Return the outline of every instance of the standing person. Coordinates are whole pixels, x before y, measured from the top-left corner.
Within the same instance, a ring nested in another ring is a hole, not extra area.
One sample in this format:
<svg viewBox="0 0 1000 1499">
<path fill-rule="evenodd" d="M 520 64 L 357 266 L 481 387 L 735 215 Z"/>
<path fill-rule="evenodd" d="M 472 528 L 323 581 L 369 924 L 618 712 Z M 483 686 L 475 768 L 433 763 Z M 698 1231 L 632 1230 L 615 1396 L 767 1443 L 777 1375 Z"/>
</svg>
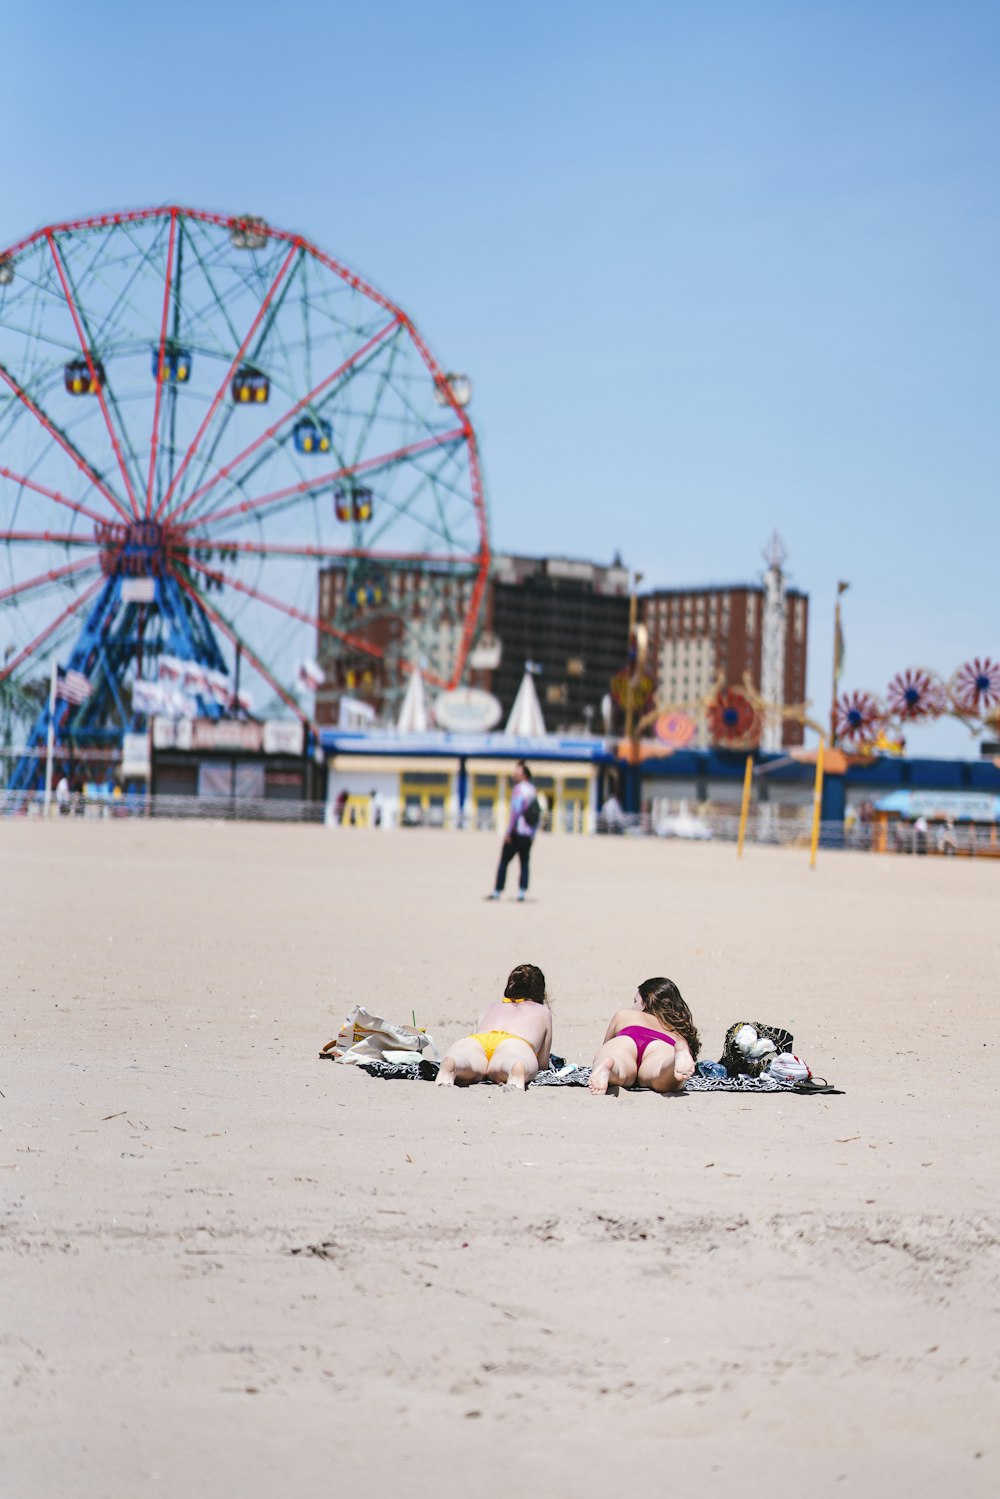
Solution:
<svg viewBox="0 0 1000 1499">
<path fill-rule="evenodd" d="M 525 761 L 521 760 L 516 763 L 513 773 L 514 784 L 511 797 L 510 815 L 495 880 L 495 888 L 486 899 L 499 900 L 504 889 L 508 867 L 516 854 L 520 863 L 518 901 L 524 901 L 529 883 L 529 864 L 532 842 L 541 818 L 541 808 L 530 770 Z"/>
</svg>

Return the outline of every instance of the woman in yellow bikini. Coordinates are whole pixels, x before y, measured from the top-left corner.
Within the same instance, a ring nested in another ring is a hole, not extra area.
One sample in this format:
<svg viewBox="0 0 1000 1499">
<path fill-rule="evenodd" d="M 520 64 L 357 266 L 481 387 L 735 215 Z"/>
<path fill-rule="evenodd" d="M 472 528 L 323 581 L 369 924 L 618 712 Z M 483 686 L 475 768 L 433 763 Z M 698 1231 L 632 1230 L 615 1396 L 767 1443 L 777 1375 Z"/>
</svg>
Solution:
<svg viewBox="0 0 1000 1499">
<path fill-rule="evenodd" d="M 534 965 L 522 964 L 514 968 L 509 975 L 502 1000 L 488 1005 L 479 1019 L 477 1032 L 455 1043 L 444 1056 L 437 1079 L 438 1085 L 471 1084 L 487 1078 L 512 1090 L 522 1091 L 540 1069 L 548 1066 L 552 1034 L 552 1017 L 546 1002 L 544 973 Z"/>
</svg>

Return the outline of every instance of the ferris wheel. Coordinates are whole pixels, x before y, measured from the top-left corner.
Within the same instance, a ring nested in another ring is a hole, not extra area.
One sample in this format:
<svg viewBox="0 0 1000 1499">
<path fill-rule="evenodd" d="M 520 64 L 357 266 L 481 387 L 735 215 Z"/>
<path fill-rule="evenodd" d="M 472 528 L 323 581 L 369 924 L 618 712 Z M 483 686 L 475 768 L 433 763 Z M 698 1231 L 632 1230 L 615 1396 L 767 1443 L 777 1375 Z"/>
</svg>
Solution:
<svg viewBox="0 0 1000 1499">
<path fill-rule="evenodd" d="M 184 678 L 188 711 L 207 718 L 245 710 L 293 712 L 314 727 L 313 697 L 296 684 L 297 667 L 317 658 L 329 694 L 419 668 L 436 686 L 453 686 L 462 675 L 486 585 L 490 549 L 475 435 L 467 413 L 468 381 L 443 372 L 406 313 L 301 235 L 273 228 L 261 220 L 167 206 L 50 225 L 0 253 L 0 690 L 20 690 L 44 680 L 53 660 L 78 689 L 59 696 L 54 718 L 57 743 L 112 741 L 145 724 L 165 662 Z M 11 784 L 34 784 L 37 763 L 28 755 Z M 48 732 L 48 708 L 41 709 L 30 736 L 36 745 Z"/>
</svg>

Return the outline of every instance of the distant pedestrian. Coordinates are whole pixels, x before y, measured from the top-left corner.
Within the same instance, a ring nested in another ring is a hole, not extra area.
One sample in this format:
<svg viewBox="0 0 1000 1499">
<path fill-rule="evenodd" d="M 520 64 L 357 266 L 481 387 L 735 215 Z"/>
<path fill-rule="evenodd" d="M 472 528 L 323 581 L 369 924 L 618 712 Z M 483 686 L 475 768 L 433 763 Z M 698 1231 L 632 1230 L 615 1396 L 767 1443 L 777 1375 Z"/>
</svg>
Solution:
<svg viewBox="0 0 1000 1499">
<path fill-rule="evenodd" d="M 487 898 L 491 900 L 499 900 L 505 887 L 508 866 L 516 855 L 520 864 L 518 900 L 524 901 L 529 885 L 529 865 L 532 843 L 541 818 L 541 805 L 529 768 L 523 760 L 516 763 L 513 773 L 514 784 L 511 797 L 510 815 L 495 879 L 495 888 Z"/>
</svg>

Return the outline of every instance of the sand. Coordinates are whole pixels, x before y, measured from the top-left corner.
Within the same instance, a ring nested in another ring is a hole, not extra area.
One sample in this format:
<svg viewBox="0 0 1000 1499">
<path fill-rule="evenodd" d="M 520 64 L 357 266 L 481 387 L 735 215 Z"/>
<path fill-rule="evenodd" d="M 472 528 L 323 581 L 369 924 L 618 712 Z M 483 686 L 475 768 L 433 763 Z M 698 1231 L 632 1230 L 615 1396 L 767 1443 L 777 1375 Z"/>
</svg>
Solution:
<svg viewBox="0 0 1000 1499">
<path fill-rule="evenodd" d="M 625 1482 L 654 1493 L 987 1496 L 1000 1485 L 996 1037 L 1000 864 L 828 854 L 811 876 L 803 852 L 671 844 L 633 840 L 548 840 L 538 848 L 532 901 L 485 904 L 498 844 L 487 835 L 186 824 L 71 821 L 0 826 L 4 1024 L 0 1072 L 0 1492 L 14 1499 L 202 1499 L 352 1492 L 359 1482 L 380 1493 L 596 1495 Z M 609 1017 L 651 973 L 673 976 L 691 1002 L 710 1057 L 733 1019 L 758 1018 L 792 1028 L 799 1052 L 846 1091 L 843 1097 L 625 1095 L 600 1101 L 583 1090 L 456 1090 L 378 1081 L 316 1057 L 354 1000 L 454 1040 L 520 960 L 538 962 L 550 978 L 557 1050 L 588 1061 Z"/>
</svg>

